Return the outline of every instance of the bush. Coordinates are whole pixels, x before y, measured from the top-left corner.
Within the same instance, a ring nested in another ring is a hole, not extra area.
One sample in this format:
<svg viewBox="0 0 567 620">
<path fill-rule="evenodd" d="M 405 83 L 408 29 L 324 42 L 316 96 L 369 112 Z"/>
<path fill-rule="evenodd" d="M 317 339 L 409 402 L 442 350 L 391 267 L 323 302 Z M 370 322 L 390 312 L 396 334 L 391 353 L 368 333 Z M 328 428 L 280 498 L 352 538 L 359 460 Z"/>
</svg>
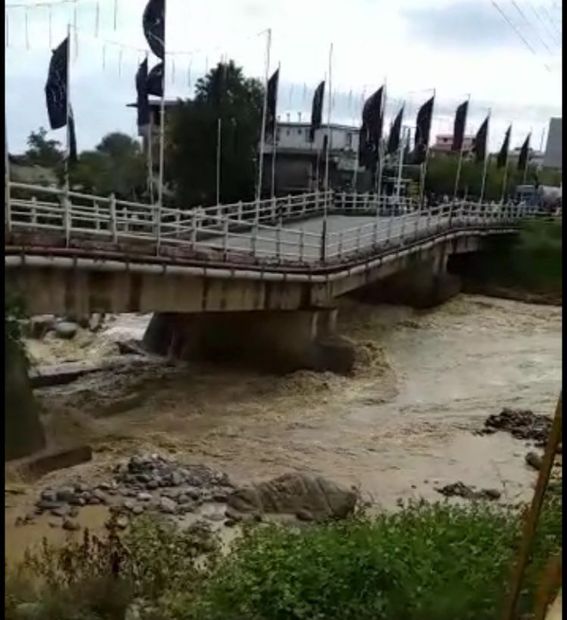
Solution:
<svg viewBox="0 0 567 620">
<path fill-rule="evenodd" d="M 494 620 L 498 616 L 518 544 L 522 522 L 518 510 L 480 504 L 460 505 L 420 503 L 406 505 L 400 511 L 371 518 L 363 515 L 348 521 L 298 528 L 267 525 L 248 529 L 221 563 L 217 541 L 201 531 L 178 532 L 174 527 L 147 519 L 135 523 L 122 542 L 110 535 L 99 546 L 70 544 L 63 550 L 44 549 L 39 558 L 28 558 L 25 568 L 45 584 L 31 598 L 41 601 L 42 615 L 33 616 L 38 620 L 114 620 L 125 616 L 120 615 L 132 600 L 144 599 L 142 620 L 469 620 Z M 547 498 L 520 602 L 521 612 L 533 609 L 533 598 L 543 568 L 551 554 L 561 548 L 561 495 L 555 494 Z M 15 620 L 14 609 L 24 598 L 13 580 L 7 580 L 6 617 Z M 110 569 L 117 554 L 121 557 L 116 575 Z M 75 608 L 65 606 L 75 600 Z"/>
</svg>

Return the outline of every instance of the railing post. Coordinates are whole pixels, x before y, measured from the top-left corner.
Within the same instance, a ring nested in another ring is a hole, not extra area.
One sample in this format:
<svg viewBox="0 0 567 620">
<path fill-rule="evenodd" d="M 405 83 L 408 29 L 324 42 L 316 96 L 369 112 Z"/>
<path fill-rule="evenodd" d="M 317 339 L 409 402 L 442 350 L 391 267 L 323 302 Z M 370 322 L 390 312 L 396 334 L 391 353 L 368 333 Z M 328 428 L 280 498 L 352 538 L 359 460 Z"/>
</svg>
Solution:
<svg viewBox="0 0 567 620">
<path fill-rule="evenodd" d="M 273 222 L 277 221 L 277 201 L 275 196 L 274 195 L 271 199 L 272 220 Z"/>
<path fill-rule="evenodd" d="M 72 221 L 71 220 L 71 206 L 67 191 L 65 191 L 63 195 L 63 213 L 65 236 L 66 246 L 70 245 L 69 244 L 71 228 Z"/>
<path fill-rule="evenodd" d="M 281 259 L 281 234 L 282 228 L 280 223 L 276 228 L 276 256 L 278 263 Z"/>
<path fill-rule="evenodd" d="M 223 255 L 225 260 L 227 259 L 228 247 L 229 224 L 229 218 L 225 216 L 223 223 Z"/>
<path fill-rule="evenodd" d="M 357 254 L 360 250 L 361 238 L 361 230 L 362 226 L 360 226 L 357 228 L 356 239 L 356 250 Z"/>
<path fill-rule="evenodd" d="M 37 225 L 37 198 L 33 195 L 31 199 L 32 204 L 31 215 L 31 223 L 35 225 L 36 223 Z"/>
<path fill-rule="evenodd" d="M 197 241 L 197 233 L 199 217 L 199 208 L 197 207 L 193 210 L 192 214 L 191 242 L 192 249 L 195 250 L 196 245 Z"/>
<path fill-rule="evenodd" d="M 94 201 L 95 221 L 95 228 L 98 232 L 100 229 L 100 219 L 99 221 L 100 213 L 98 201 Z"/>
<path fill-rule="evenodd" d="M 386 245 L 389 245 L 390 243 L 394 213 L 392 208 L 392 210 L 388 216 L 388 223 L 386 237 Z"/>
<path fill-rule="evenodd" d="M 378 238 L 378 224 L 377 219 L 375 219 L 373 225 L 373 244 L 375 248 L 377 246 Z"/>
<path fill-rule="evenodd" d="M 340 232 L 339 233 L 338 246 L 337 250 L 338 258 L 340 259 L 342 258 L 343 246 L 343 231 L 342 231 Z"/>
<path fill-rule="evenodd" d="M 400 241 L 401 246 L 402 245 L 404 244 L 405 226 L 406 220 L 406 216 L 405 214 L 401 216 L 402 223 L 401 221 Z"/>
<path fill-rule="evenodd" d="M 241 222 L 242 220 L 242 207 L 243 209 L 242 201 L 238 201 L 237 206 L 237 218 L 238 222 Z"/>
<path fill-rule="evenodd" d="M 256 226 L 259 224 L 260 212 L 260 200 L 257 200 L 255 203 L 255 215 L 254 222 Z"/>
<path fill-rule="evenodd" d="M 11 232 L 12 228 L 11 203 L 11 196 L 9 176 L 9 165 L 5 165 L 5 223 L 7 227 L 8 232 Z"/>
<path fill-rule="evenodd" d="M 304 234 L 305 232 L 303 228 L 300 231 L 299 247 L 300 255 L 299 257 L 301 262 L 305 261 L 304 260 Z"/>
<path fill-rule="evenodd" d="M 161 206 L 156 206 L 154 211 L 157 222 L 156 231 L 156 254 L 160 255 L 161 235 Z"/>
<path fill-rule="evenodd" d="M 369 196 L 369 192 L 367 192 L 364 194 L 363 203 L 363 208 L 365 212 L 368 206 Z"/>
<path fill-rule="evenodd" d="M 253 225 L 252 229 L 251 244 L 251 249 L 253 257 L 256 257 L 257 239 L 258 230 L 258 226 L 257 222 Z"/>
<path fill-rule="evenodd" d="M 287 199 L 287 213 L 288 217 L 291 217 L 292 213 L 292 199 L 291 194 L 288 194 Z"/>
<path fill-rule="evenodd" d="M 109 205 L 110 211 L 110 225 L 113 243 L 117 243 L 117 232 L 116 209 L 116 200 L 113 192 L 110 196 L 110 201 Z"/>
<path fill-rule="evenodd" d="M 346 208 L 346 194 L 343 190 L 341 197 L 341 208 L 343 213 L 345 212 Z"/>
</svg>

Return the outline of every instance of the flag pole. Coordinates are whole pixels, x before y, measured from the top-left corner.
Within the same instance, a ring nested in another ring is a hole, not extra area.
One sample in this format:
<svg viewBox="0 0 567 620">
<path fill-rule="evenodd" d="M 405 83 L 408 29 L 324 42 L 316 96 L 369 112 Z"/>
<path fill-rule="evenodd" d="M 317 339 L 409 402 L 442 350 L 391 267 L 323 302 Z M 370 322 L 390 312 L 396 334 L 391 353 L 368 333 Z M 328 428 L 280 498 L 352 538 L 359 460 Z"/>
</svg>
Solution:
<svg viewBox="0 0 567 620">
<path fill-rule="evenodd" d="M 429 140 L 426 146 L 425 160 L 421 167 L 422 177 L 421 189 L 420 202 L 420 208 L 423 204 L 425 191 L 425 183 L 427 171 L 430 150 L 429 147 Z M 433 101 L 431 114 L 431 118 L 433 117 L 434 101 L 436 93 L 436 89 L 434 87 L 432 98 L 433 96 Z"/>
<path fill-rule="evenodd" d="M 221 143 L 222 125 L 222 121 L 220 117 L 217 120 L 217 142 L 216 165 L 216 204 L 220 206 L 220 198 L 221 168 Z"/>
<path fill-rule="evenodd" d="M 64 168 L 64 187 L 65 197 L 66 199 L 70 188 L 69 175 L 70 143 L 71 139 L 70 132 L 70 118 L 71 114 L 70 105 L 70 87 L 71 43 L 71 26 L 69 22 L 67 25 L 67 57 L 66 76 L 67 80 L 66 87 L 66 154 Z"/>
<path fill-rule="evenodd" d="M 271 182 L 271 196 L 274 197 L 275 195 L 275 185 L 276 163 L 277 139 L 277 118 L 276 109 L 274 109 L 273 134 L 272 132 L 272 159 Z M 278 81 L 277 79 L 278 87 L 275 96 L 277 106 L 278 93 L 279 89 L 279 72 L 281 63 L 278 63 Z"/>
<path fill-rule="evenodd" d="M 466 122 L 468 114 L 468 105 L 470 102 L 471 95 L 468 93 L 467 100 L 467 116 L 465 116 L 465 121 L 463 131 L 463 138 L 460 146 L 458 163 L 455 181 L 453 200 L 457 200 L 460 179 L 461 175 L 463 159 L 464 149 L 464 140 L 466 133 Z"/>
<path fill-rule="evenodd" d="M 491 110 L 489 108 L 487 118 L 487 132 L 485 153 L 483 169 L 483 173 L 481 182 L 481 186 L 479 200 L 479 205 L 482 204 L 484 197 L 488 170 L 490 157 L 489 148 L 489 142 L 490 122 Z"/>
<path fill-rule="evenodd" d="M 499 202 L 503 205 L 507 186 L 507 182 L 509 161 L 509 153 L 511 138 L 511 132 L 512 124 L 509 125 L 510 131 L 510 140 L 507 145 L 506 159 L 504 171 L 503 175 L 502 190 L 501 201 Z"/>
<path fill-rule="evenodd" d="M 265 129 L 267 110 L 267 102 L 270 60 L 271 42 L 271 28 L 267 28 L 266 58 L 265 63 L 265 84 L 263 104 L 262 114 L 259 156 L 257 185 L 256 190 L 256 199 L 259 203 L 261 196 L 261 191 L 263 171 L 265 133 Z"/>
<path fill-rule="evenodd" d="M 379 163 L 377 183 L 377 194 L 378 200 L 380 199 L 382 183 L 383 169 L 384 165 L 383 158 L 384 160 L 383 145 L 383 139 L 381 135 L 378 145 L 377 144 L 378 149 Z M 382 130 L 381 134 L 382 134 L 383 130 L 383 124 L 386 105 L 386 78 L 384 79 L 383 94 L 381 104 L 381 110 L 380 112 L 381 116 Z"/>
<path fill-rule="evenodd" d="M 409 143 L 409 135 L 410 129 L 402 125 L 401 130 L 399 147 L 398 166 L 398 171 L 396 193 L 396 200 L 399 205 L 401 190 L 401 183 L 403 168 L 404 155 L 405 143 L 407 139 Z"/>
<path fill-rule="evenodd" d="M 159 152 L 159 175 L 158 198 L 158 207 L 157 212 L 158 228 L 157 233 L 159 246 L 161 223 L 161 212 L 163 205 L 164 171 L 164 152 L 165 130 L 165 98 L 166 76 L 166 64 L 165 41 L 166 19 L 166 2 L 163 3 L 164 36 L 163 47 L 163 70 L 161 96 L 160 107 L 160 129 Z"/>
<path fill-rule="evenodd" d="M 328 99 L 327 122 L 327 135 L 325 159 L 325 168 L 324 187 L 325 193 L 321 247 L 321 261 L 324 262 L 326 257 L 327 227 L 329 189 L 329 159 L 332 146 L 331 116 L 332 100 L 332 65 L 333 43 L 331 43 L 329 48 L 328 71 Z"/>
</svg>

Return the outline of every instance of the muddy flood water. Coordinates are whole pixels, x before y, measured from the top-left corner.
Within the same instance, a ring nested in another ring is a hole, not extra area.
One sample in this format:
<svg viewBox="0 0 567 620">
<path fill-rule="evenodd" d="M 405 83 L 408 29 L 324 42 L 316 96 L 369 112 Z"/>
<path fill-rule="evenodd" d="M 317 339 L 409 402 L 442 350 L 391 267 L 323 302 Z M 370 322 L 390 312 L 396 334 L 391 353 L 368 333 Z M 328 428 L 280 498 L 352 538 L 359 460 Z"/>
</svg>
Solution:
<svg viewBox="0 0 567 620">
<path fill-rule="evenodd" d="M 201 365 L 169 364 L 164 360 L 125 363 L 122 367 L 89 375 L 67 385 L 37 390 L 51 443 L 89 442 L 95 452 L 92 462 L 70 470 L 54 472 L 38 482 L 24 485 L 22 495 L 6 495 L 7 544 L 17 556 L 23 547 L 48 532 L 47 524 L 14 528 L 14 515 L 33 503 L 37 489 L 75 474 L 94 479 L 119 458 L 141 451 L 158 452 L 225 471 L 237 482 L 266 479 L 288 471 L 305 471 L 326 476 L 340 483 L 357 486 L 377 507 L 394 508 L 398 500 L 412 498 L 443 499 L 434 488 L 456 481 L 501 490 L 503 502 L 515 502 L 529 496 L 536 474 L 524 464 L 527 445 L 504 433 L 476 436 L 486 417 L 507 407 L 530 409 L 536 413 L 552 415 L 561 385 L 561 308 L 474 296 L 461 296 L 432 311 L 415 311 L 405 307 L 364 305 L 357 302 L 344 302 L 340 310 L 340 332 L 358 344 L 360 362 L 353 377 L 301 372 L 281 377 Z M 81 333 L 74 342 L 49 340 L 30 342 L 30 354 L 43 363 L 82 359 L 101 359 L 115 353 L 116 339 L 141 338 L 149 317 L 128 315 L 115 318 L 99 335 Z M 93 520 L 98 524 L 100 510 L 93 510 Z"/>
</svg>

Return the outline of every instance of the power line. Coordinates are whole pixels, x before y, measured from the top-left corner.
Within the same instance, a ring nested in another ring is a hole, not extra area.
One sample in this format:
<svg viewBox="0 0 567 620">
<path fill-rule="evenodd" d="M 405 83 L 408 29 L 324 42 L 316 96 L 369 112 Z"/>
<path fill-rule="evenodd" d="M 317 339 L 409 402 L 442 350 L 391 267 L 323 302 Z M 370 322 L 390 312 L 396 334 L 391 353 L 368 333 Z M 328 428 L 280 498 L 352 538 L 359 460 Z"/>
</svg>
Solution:
<svg viewBox="0 0 567 620">
<path fill-rule="evenodd" d="M 534 49 L 505 13 L 495 1 L 496 0 L 490 0 L 495 9 L 496 9 L 506 22 L 514 31 L 524 44 L 531 52 L 535 56 L 539 59 L 538 52 L 534 50 Z M 548 72 L 552 72 L 549 66 L 545 63 L 543 65 Z"/>
<path fill-rule="evenodd" d="M 547 11 L 547 9 L 543 4 L 540 9 L 545 13 L 548 18 L 550 24 L 558 36 L 561 38 L 561 32 L 557 29 L 553 20 Z"/>
<path fill-rule="evenodd" d="M 539 33 L 533 24 L 526 16 L 522 9 L 520 8 L 515 0 L 510 0 L 510 1 L 520 15 L 527 24 L 533 28 L 534 32 L 541 43 L 543 45 L 550 55 L 554 55 L 552 51 L 544 40 L 540 37 Z"/>
<path fill-rule="evenodd" d="M 546 32 L 554 41 L 556 45 L 561 45 L 561 36 L 558 41 L 555 37 L 555 33 L 551 30 L 548 30 L 549 26 L 550 25 L 546 24 L 539 13 L 530 1 L 531 0 L 526 0 L 526 1 L 530 8 L 532 12 L 544 28 Z"/>
</svg>

